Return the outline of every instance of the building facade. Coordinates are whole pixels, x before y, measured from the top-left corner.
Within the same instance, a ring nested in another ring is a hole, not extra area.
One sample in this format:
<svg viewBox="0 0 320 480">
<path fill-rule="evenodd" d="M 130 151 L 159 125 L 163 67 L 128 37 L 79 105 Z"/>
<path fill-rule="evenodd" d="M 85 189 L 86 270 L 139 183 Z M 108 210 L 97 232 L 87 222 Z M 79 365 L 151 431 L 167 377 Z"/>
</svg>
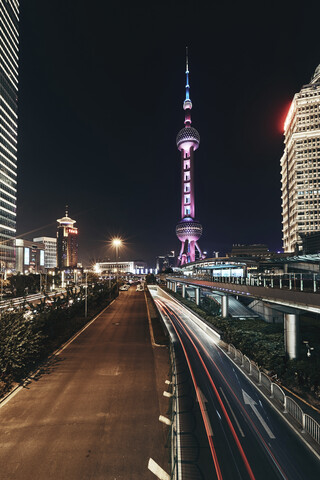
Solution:
<svg viewBox="0 0 320 480">
<path fill-rule="evenodd" d="M 15 246 L 14 241 L 16 234 L 16 210 L 17 188 L 17 125 L 18 79 L 19 11 L 19 2 L 16 0 L 7 0 L 0 3 L 0 270 L 15 269 Z"/>
<path fill-rule="evenodd" d="M 60 270 L 71 269 L 77 268 L 78 260 L 78 228 L 74 227 L 76 221 L 71 219 L 68 215 L 68 211 L 66 210 L 65 216 L 60 219 L 57 219 L 58 224 L 57 233 L 57 266 Z"/>
<path fill-rule="evenodd" d="M 233 257 L 253 257 L 262 258 L 269 257 L 270 253 L 267 245 L 263 244 L 253 244 L 249 245 L 245 244 L 233 244 L 231 252 L 226 256 Z"/>
<path fill-rule="evenodd" d="M 51 237 L 38 237 L 33 239 L 34 242 L 39 242 L 44 244 L 44 264 L 46 269 L 51 268 L 56 268 L 57 266 L 57 238 Z"/>
<path fill-rule="evenodd" d="M 190 88 L 189 83 L 188 54 L 187 50 L 186 59 L 186 96 L 183 104 L 183 108 L 185 113 L 184 127 L 179 132 L 176 138 L 176 144 L 178 149 L 181 153 L 181 219 L 176 227 L 176 234 L 181 243 L 180 252 L 178 258 L 179 266 L 196 260 L 196 249 L 199 253 L 201 259 L 203 255 L 197 242 L 202 234 L 202 226 L 195 218 L 195 203 L 194 180 L 194 152 L 198 149 L 200 142 L 200 136 L 198 131 L 191 126 L 191 114 L 192 104 L 189 93 Z"/>
<path fill-rule="evenodd" d="M 165 255 L 160 255 L 156 257 L 156 270 L 159 272 L 166 270 L 168 268 L 172 268 L 176 266 L 176 262 L 175 251 L 169 251 L 171 252 Z"/>
<path fill-rule="evenodd" d="M 34 273 L 40 273 L 45 272 L 45 255 L 44 257 L 45 246 L 42 242 L 32 242 L 27 240 L 19 239 L 15 239 L 16 258 L 16 272 L 23 274 Z"/>
<path fill-rule="evenodd" d="M 127 273 L 136 274 L 145 274 L 150 273 L 151 269 L 147 269 L 147 263 L 140 261 L 106 261 L 104 262 L 99 262 L 94 265 L 94 270 L 96 273 L 103 274 L 113 275 L 117 273 L 120 274 L 129 274 Z"/>
<path fill-rule="evenodd" d="M 284 135 L 285 149 L 281 159 L 282 207 L 282 220 L 283 246 L 284 252 L 299 252 L 302 247 L 301 236 L 320 231 L 320 106 L 320 64 L 309 83 L 303 86 L 299 92 L 295 94 L 284 125 Z"/>
</svg>

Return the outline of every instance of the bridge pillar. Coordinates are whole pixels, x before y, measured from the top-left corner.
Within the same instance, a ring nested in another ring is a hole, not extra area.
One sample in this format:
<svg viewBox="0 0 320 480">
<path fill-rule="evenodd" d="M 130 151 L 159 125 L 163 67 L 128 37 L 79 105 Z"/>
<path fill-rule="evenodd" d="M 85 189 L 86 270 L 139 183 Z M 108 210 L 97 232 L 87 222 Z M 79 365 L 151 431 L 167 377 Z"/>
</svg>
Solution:
<svg viewBox="0 0 320 480">
<path fill-rule="evenodd" d="M 172 287 L 173 292 L 175 292 L 176 294 L 177 290 L 177 283 L 175 280 L 173 283 L 173 289 Z"/>
<path fill-rule="evenodd" d="M 228 316 L 228 295 L 224 294 L 226 295 L 222 295 L 221 308 L 222 316 L 223 318 L 227 318 Z"/>
<path fill-rule="evenodd" d="M 167 280 L 166 285 L 168 289 L 172 288 L 170 286 L 170 282 L 171 281 Z"/>
<path fill-rule="evenodd" d="M 182 297 L 185 298 L 186 296 L 186 285 L 184 284 L 182 284 Z"/>
<path fill-rule="evenodd" d="M 297 359 L 299 356 L 299 315 L 290 313 L 284 313 L 284 334 L 285 350 L 286 354 L 289 359 Z"/>
<path fill-rule="evenodd" d="M 196 305 L 198 305 L 199 307 L 200 303 L 200 289 L 201 288 L 197 287 L 195 289 L 195 299 Z"/>
</svg>

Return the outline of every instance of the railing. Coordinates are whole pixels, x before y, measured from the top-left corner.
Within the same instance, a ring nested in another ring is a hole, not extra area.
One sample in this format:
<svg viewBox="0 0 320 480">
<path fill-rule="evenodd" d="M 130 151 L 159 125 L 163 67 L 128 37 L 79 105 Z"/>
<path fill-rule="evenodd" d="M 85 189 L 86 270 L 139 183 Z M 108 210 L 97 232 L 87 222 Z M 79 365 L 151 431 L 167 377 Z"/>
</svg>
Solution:
<svg viewBox="0 0 320 480">
<path fill-rule="evenodd" d="M 181 276 L 186 279 L 191 279 L 204 280 L 213 282 L 234 284 L 235 285 L 243 285 L 273 288 L 317 293 L 320 292 L 320 274 L 312 273 L 291 273 L 278 275 L 274 274 L 249 274 L 246 276 L 218 276 L 207 274 L 200 274 L 198 273 L 191 276 Z M 170 275 L 166 278 L 170 281 Z M 175 277 L 179 277 L 179 275 L 174 274 Z"/>
<path fill-rule="evenodd" d="M 301 407 L 292 398 L 285 394 L 281 387 L 272 381 L 272 379 L 259 369 L 259 367 L 239 350 L 235 348 L 232 344 L 227 344 L 228 353 L 255 381 L 258 385 L 264 387 L 269 397 L 275 399 L 284 413 L 290 415 L 298 424 L 301 428 L 302 433 L 307 432 L 320 446 L 320 424 L 310 416 L 304 413 Z"/>
<path fill-rule="evenodd" d="M 177 377 L 176 362 L 174 348 L 172 343 L 170 343 L 170 353 L 172 380 L 172 395 L 171 424 L 171 433 L 170 431 L 171 439 L 171 474 L 170 476 L 172 480 L 177 480 L 181 479 L 180 464 L 178 460 L 179 454 L 179 417 L 178 394 L 178 386 Z"/>
</svg>

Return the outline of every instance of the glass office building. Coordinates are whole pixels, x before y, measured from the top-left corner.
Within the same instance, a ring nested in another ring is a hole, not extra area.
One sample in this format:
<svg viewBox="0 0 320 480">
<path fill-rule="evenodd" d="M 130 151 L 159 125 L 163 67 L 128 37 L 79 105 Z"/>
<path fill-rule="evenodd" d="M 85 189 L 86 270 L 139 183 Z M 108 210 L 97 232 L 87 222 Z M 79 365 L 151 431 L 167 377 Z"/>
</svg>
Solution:
<svg viewBox="0 0 320 480">
<path fill-rule="evenodd" d="M 1 0 L 0 3 L 0 270 L 15 268 L 15 260 L 14 239 L 16 235 L 17 160 L 17 119 L 18 83 L 18 45 L 19 35 L 18 31 L 19 21 L 19 2 L 15 0 Z"/>
</svg>

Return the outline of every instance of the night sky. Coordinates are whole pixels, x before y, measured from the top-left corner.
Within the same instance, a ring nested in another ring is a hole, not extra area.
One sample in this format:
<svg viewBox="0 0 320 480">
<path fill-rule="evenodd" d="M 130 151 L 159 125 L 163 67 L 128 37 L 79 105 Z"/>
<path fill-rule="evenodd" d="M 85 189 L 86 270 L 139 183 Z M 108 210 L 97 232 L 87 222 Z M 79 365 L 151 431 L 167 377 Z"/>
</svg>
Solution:
<svg viewBox="0 0 320 480">
<path fill-rule="evenodd" d="M 122 259 L 142 259 L 153 265 L 156 256 L 180 247 L 174 229 L 180 218 L 180 156 L 175 143 L 176 134 L 183 126 L 183 108 L 185 77 L 185 46 L 189 46 L 190 96 L 193 103 L 192 120 L 201 137 L 200 149 L 195 153 L 196 197 L 196 216 L 205 229 L 199 243 L 203 250 L 228 252 L 233 243 L 266 243 L 272 251 L 282 247 L 281 236 L 280 158 L 283 151 L 283 123 L 293 95 L 308 82 L 320 61 L 319 6 L 304 2 L 217 2 L 184 1 L 138 2 L 95 0 L 28 0 L 21 3 L 20 42 L 18 189 L 17 229 L 24 239 L 42 235 L 55 236 L 57 218 L 63 217 L 66 203 L 79 229 L 79 257 L 83 263 L 113 255 L 107 243 L 111 236 L 121 235 L 127 242 L 121 253 Z"/>
</svg>

